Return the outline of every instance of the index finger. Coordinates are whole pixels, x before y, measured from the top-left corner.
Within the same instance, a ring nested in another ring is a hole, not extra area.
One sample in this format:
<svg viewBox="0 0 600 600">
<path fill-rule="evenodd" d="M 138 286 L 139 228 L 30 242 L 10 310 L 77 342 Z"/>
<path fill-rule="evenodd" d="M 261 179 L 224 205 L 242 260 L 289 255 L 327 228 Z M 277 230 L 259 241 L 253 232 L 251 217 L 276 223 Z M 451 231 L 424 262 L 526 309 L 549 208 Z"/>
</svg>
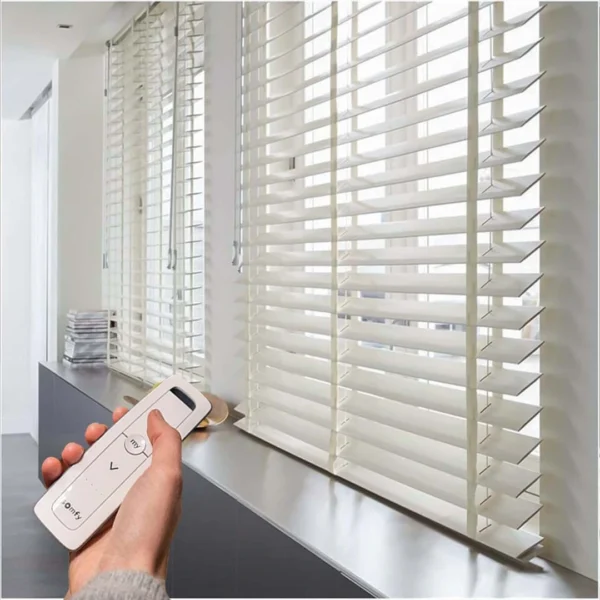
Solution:
<svg viewBox="0 0 600 600">
<path fill-rule="evenodd" d="M 129 410 L 129 409 L 123 406 L 121 406 L 114 410 L 114 411 L 112 415 L 113 423 L 117 423 Z"/>
<path fill-rule="evenodd" d="M 41 471 L 42 477 L 45 487 L 49 487 L 62 475 L 63 471 L 63 465 L 60 460 L 54 457 L 49 457 L 44 460 L 41 467 Z"/>
<path fill-rule="evenodd" d="M 65 466 L 60 460 L 54 457 L 48 457 L 43 461 L 41 468 L 42 479 L 45 487 L 50 487 L 63 473 Z M 92 444 L 100 438 L 106 430 L 106 426 L 99 424 L 93 424 L 88 427 L 85 435 L 87 443 Z M 114 423 L 118 422 L 129 410 L 125 407 L 118 407 L 113 413 L 112 418 Z"/>
<path fill-rule="evenodd" d="M 91 445 L 98 441 L 106 432 L 109 429 L 106 425 L 98 423 L 91 423 L 86 430 L 85 435 L 86 442 Z M 125 407 L 119 407 L 113 412 L 112 417 L 113 423 L 117 423 L 129 410 Z"/>
</svg>

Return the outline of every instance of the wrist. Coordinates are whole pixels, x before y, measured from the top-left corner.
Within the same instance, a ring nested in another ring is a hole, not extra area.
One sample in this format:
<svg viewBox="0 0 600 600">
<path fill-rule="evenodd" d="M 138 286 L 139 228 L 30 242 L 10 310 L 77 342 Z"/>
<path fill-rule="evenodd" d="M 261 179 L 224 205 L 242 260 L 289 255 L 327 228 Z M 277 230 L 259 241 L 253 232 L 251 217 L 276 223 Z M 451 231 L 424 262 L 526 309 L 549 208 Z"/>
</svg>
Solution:
<svg viewBox="0 0 600 600">
<path fill-rule="evenodd" d="M 132 571 L 145 573 L 151 576 L 164 579 L 164 572 L 153 558 L 141 551 L 136 551 L 134 556 L 129 558 L 117 557 L 107 557 L 101 560 L 98 570 L 101 573 L 112 571 Z"/>
</svg>

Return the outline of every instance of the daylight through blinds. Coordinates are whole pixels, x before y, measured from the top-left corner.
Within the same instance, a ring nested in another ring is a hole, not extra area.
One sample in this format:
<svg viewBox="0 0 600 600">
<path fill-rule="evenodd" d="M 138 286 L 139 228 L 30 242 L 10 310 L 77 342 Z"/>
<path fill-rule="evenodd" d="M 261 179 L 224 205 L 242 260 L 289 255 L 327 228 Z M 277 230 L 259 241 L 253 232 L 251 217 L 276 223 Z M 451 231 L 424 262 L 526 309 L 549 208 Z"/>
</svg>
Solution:
<svg viewBox="0 0 600 600">
<path fill-rule="evenodd" d="M 104 238 L 104 287 L 107 306 L 115 311 L 115 327 L 110 346 L 109 366 L 151 384 L 177 371 L 193 382 L 204 382 L 204 11 L 202 3 L 154 3 L 136 19 L 125 33 L 108 44 L 107 55 Z"/>
<path fill-rule="evenodd" d="M 242 266 L 247 323 L 247 400 L 238 407 L 245 417 L 236 424 L 250 433 L 385 498 L 514 557 L 524 557 L 542 541 L 526 524 L 541 508 L 537 497 L 525 492 L 538 480 L 540 472 L 521 463 L 539 447 L 537 381 L 539 377 L 539 300 L 539 196 L 539 116 L 538 15 L 538 3 L 398 2 L 244 3 L 241 34 Z"/>
</svg>

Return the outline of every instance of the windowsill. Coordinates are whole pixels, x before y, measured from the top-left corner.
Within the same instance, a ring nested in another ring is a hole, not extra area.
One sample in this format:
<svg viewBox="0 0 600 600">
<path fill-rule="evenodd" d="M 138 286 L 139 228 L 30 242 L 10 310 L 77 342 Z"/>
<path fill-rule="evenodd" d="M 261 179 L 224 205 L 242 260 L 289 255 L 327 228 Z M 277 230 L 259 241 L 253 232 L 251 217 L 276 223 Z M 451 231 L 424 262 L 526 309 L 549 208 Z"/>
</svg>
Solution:
<svg viewBox="0 0 600 600">
<path fill-rule="evenodd" d="M 475 550 L 461 539 L 410 514 L 399 510 L 343 482 L 252 437 L 236 428 L 231 420 L 209 432 L 195 432 L 184 442 L 184 464 L 375 595 L 391 597 L 505 597 L 518 596 L 541 597 L 597 597 L 597 586 L 595 582 L 539 558 L 532 562 L 542 572 L 536 572 L 503 562 L 482 551 Z M 140 399 L 144 394 L 143 387 L 104 368 L 69 368 L 60 363 L 48 363 L 46 367 L 110 411 L 126 403 L 122 399 L 126 394 Z"/>
</svg>

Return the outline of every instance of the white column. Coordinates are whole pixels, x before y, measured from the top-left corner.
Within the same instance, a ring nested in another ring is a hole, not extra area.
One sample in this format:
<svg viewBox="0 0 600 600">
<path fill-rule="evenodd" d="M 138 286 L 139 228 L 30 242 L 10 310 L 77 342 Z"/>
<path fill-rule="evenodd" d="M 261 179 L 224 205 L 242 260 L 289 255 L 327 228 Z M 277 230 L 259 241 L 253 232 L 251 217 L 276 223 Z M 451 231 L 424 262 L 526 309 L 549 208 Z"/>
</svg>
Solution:
<svg viewBox="0 0 600 600">
<path fill-rule="evenodd" d="M 0 377 L 1 425 L 3 434 L 20 433 L 31 433 L 32 413 L 37 397 L 32 397 L 30 379 L 30 313 L 31 199 L 31 121 L 2 120 L 1 151 L 1 188 L 0 219 L 1 263 L 0 267 L 1 315 Z"/>
<path fill-rule="evenodd" d="M 240 3 L 206 3 L 205 72 L 205 145 L 205 240 L 206 334 L 207 383 L 210 390 L 231 402 L 241 402 L 244 392 L 244 320 L 243 287 L 238 283 L 242 278 L 232 264 L 233 253 L 235 196 L 239 193 L 236 172 L 239 168 L 238 139 L 238 65 L 240 20 Z"/>
<path fill-rule="evenodd" d="M 72 309 L 100 309 L 102 304 L 102 250 L 103 112 L 104 62 L 102 53 L 98 52 L 89 56 L 56 61 L 53 76 L 53 98 L 56 108 L 56 133 L 53 140 L 56 172 L 57 176 L 54 188 L 56 213 L 52 215 L 55 227 L 54 247 L 56 287 L 56 320 L 57 358 L 62 357 L 67 310 Z"/>
<path fill-rule="evenodd" d="M 541 349 L 541 433 L 542 437 L 540 497 L 543 507 L 539 529 L 544 538 L 544 555 L 549 559 L 594 579 L 598 577 L 598 10 L 596 2 L 550 2 L 541 15 L 540 30 L 545 39 L 540 48 L 541 69 L 547 72 L 540 85 L 541 103 L 548 105 L 540 117 L 541 136 L 548 139 L 541 149 L 541 168 L 546 174 L 541 183 L 541 199 L 545 209 L 541 217 L 541 238 L 547 241 L 541 255 L 541 304 L 546 307 L 541 318 L 541 330 L 544 343 Z"/>
</svg>

